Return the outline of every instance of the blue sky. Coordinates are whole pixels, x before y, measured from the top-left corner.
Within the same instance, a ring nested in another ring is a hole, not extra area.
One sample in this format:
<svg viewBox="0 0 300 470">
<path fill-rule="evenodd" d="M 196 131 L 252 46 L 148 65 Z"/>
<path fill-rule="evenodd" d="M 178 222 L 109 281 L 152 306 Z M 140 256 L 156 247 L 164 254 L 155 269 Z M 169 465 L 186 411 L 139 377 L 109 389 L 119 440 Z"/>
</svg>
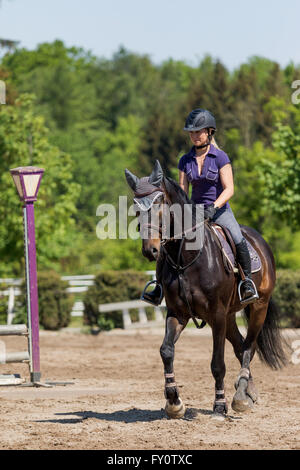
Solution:
<svg viewBox="0 0 300 470">
<path fill-rule="evenodd" d="M 62 39 L 67 46 L 75 45 L 91 51 L 97 56 L 109 58 L 122 45 L 131 51 L 141 54 L 148 54 L 154 63 L 159 63 L 170 58 L 177 60 L 183 60 L 194 66 L 208 53 L 222 61 L 229 69 L 233 69 L 253 55 L 263 56 L 276 61 L 284 67 L 291 61 L 300 64 L 300 45 L 299 34 L 300 0 L 247 0 L 187 0 L 40 0 L 2 0 L 0 11 L 0 38 L 20 40 L 21 46 L 31 49 L 35 48 L 38 43 Z"/>
</svg>

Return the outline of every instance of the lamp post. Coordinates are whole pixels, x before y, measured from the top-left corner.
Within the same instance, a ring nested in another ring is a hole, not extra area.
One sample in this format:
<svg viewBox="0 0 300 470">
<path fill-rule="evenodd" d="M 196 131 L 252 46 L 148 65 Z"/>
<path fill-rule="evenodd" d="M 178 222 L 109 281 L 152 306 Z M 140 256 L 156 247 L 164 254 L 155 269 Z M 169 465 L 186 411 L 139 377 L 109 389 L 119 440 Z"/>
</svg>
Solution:
<svg viewBox="0 0 300 470">
<path fill-rule="evenodd" d="M 13 179 L 18 192 L 19 197 L 23 204 L 24 240 L 27 304 L 27 314 L 29 337 L 28 335 L 29 353 L 30 379 L 33 384 L 40 382 L 41 375 L 40 368 L 39 333 L 39 320 L 38 301 L 37 278 L 36 253 L 35 231 L 34 210 L 34 203 L 37 199 L 37 196 L 44 169 L 32 166 L 15 168 L 10 170 Z"/>
</svg>

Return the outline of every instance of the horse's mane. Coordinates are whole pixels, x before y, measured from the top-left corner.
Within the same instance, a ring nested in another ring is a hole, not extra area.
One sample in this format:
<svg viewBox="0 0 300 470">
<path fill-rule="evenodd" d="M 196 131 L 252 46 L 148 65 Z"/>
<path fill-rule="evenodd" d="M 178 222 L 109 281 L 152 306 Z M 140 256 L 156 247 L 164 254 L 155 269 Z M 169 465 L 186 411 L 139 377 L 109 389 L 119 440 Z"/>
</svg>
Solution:
<svg viewBox="0 0 300 470">
<path fill-rule="evenodd" d="M 176 181 L 171 178 L 167 177 L 163 177 L 165 178 L 164 180 L 167 191 L 175 198 L 172 198 L 172 203 L 178 203 L 182 205 L 186 204 L 190 205 L 192 212 L 192 223 L 194 226 L 197 221 L 196 216 L 196 210 L 197 204 L 196 204 L 191 200 L 190 199 L 186 193 L 180 186 Z"/>
<path fill-rule="evenodd" d="M 186 193 L 176 181 L 169 177 L 165 177 L 165 178 L 171 185 L 174 190 L 174 192 L 179 200 L 175 202 L 177 202 L 185 204 L 190 204 L 194 206 L 195 206 L 195 203 L 192 201 L 190 199 L 187 195 Z"/>
</svg>

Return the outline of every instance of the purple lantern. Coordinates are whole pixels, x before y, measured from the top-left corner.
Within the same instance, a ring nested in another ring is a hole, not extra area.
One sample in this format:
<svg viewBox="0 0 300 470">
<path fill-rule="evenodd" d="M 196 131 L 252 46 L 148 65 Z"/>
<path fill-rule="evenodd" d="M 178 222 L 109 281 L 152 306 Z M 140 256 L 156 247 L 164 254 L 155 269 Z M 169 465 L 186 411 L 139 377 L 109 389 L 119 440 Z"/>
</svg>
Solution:
<svg viewBox="0 0 300 470">
<path fill-rule="evenodd" d="M 34 210 L 34 203 L 37 199 L 37 196 L 44 169 L 30 166 L 28 167 L 19 167 L 10 170 L 12 176 L 20 198 L 23 204 L 24 238 L 26 278 L 27 302 L 27 313 L 29 337 L 28 338 L 29 345 L 30 369 L 30 376 L 32 384 L 39 383 L 41 377 L 40 366 L 39 335 L 39 318 L 38 301 L 37 278 L 36 253 L 35 231 Z"/>
</svg>

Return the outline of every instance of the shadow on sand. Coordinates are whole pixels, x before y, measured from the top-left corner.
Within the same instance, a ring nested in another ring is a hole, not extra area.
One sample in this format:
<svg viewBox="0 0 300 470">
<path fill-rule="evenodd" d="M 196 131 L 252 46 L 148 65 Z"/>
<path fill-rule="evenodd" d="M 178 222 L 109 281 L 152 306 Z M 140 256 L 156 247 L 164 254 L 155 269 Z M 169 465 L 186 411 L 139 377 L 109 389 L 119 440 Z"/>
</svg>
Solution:
<svg viewBox="0 0 300 470">
<path fill-rule="evenodd" d="M 131 408 L 130 409 L 117 411 L 110 413 L 101 413 L 90 411 L 82 411 L 66 413 L 56 413 L 55 416 L 61 416 L 61 418 L 35 421 L 37 422 L 68 424 L 75 424 L 87 419 L 97 419 L 103 421 L 128 423 L 147 422 L 169 419 L 166 415 L 164 409 L 158 410 L 150 410 Z M 191 408 L 187 408 L 183 420 L 191 421 L 197 418 L 198 414 L 210 416 L 214 413 L 211 410 Z M 240 417 L 234 416 L 227 416 L 231 419 L 240 419 Z"/>
</svg>

